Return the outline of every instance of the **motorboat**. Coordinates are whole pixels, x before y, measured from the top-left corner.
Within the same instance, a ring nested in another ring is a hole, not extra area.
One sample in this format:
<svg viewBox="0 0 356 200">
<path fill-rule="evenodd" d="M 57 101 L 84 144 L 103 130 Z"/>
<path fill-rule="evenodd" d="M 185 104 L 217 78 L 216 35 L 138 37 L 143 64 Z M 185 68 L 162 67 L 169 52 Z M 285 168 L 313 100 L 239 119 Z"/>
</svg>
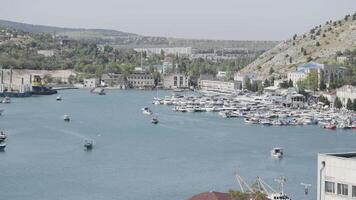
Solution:
<svg viewBox="0 0 356 200">
<path fill-rule="evenodd" d="M 56 99 L 57 101 L 61 101 L 62 99 L 62 97 L 61 96 L 57 96 Z"/>
<path fill-rule="evenodd" d="M 2 131 L 0 133 L 0 142 L 2 142 L 7 139 L 7 135 Z"/>
<path fill-rule="evenodd" d="M 283 157 L 283 149 L 279 147 L 276 147 L 271 150 L 271 155 L 273 158 L 277 158 L 279 159 Z"/>
<path fill-rule="evenodd" d="M 325 125 L 324 128 L 327 129 L 333 130 L 337 128 L 337 126 L 333 123 L 329 123 Z"/>
<path fill-rule="evenodd" d="M 1 142 L 0 145 L 0 151 L 4 151 L 6 147 L 6 143 L 5 142 Z"/>
<path fill-rule="evenodd" d="M 11 103 L 11 101 L 10 97 L 4 97 L 4 99 L 2 101 L 3 104 L 7 104 Z"/>
<path fill-rule="evenodd" d="M 153 117 L 151 121 L 152 124 L 158 124 L 159 121 L 158 120 L 156 117 Z"/>
<path fill-rule="evenodd" d="M 144 107 L 143 109 L 142 107 L 142 113 L 148 115 L 152 115 L 153 113 L 148 107 Z"/>
<path fill-rule="evenodd" d="M 101 89 L 98 94 L 101 95 L 106 95 L 105 90 L 103 89 Z"/>
<path fill-rule="evenodd" d="M 70 120 L 70 116 L 68 115 L 64 115 L 63 117 L 64 121 L 69 122 Z"/>
<path fill-rule="evenodd" d="M 84 144 L 84 148 L 87 150 L 91 150 L 93 148 L 94 142 L 91 140 L 85 140 Z"/>
</svg>

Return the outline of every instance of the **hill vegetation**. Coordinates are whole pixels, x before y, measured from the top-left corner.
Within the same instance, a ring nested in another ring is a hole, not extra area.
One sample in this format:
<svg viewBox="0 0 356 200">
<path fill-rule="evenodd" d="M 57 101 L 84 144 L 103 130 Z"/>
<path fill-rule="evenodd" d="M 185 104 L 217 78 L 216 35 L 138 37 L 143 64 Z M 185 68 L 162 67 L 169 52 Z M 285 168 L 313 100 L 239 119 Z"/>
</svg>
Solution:
<svg viewBox="0 0 356 200">
<path fill-rule="evenodd" d="M 257 59 L 241 71 L 249 72 L 254 71 L 263 78 L 266 78 L 273 74 L 280 77 L 286 77 L 287 73 L 295 70 L 297 65 L 312 61 L 328 64 L 336 64 L 336 57 L 344 55 L 350 59 L 343 65 L 353 68 L 354 73 L 356 74 L 355 64 L 356 44 L 356 13 L 352 15 L 346 15 L 343 19 L 335 21 L 328 21 L 323 25 L 319 25 L 312 28 L 307 32 L 301 35 L 294 34 L 291 39 L 282 42 L 275 47 L 264 53 Z M 274 73 L 270 73 L 272 68 Z"/>
<path fill-rule="evenodd" d="M 185 46 L 189 46 L 200 49 L 223 48 L 244 48 L 255 51 L 262 50 L 267 50 L 279 43 L 275 41 L 245 41 L 223 40 L 210 40 L 188 39 L 144 36 L 140 35 L 113 30 L 101 29 L 97 29 L 67 28 L 47 26 L 27 24 L 3 20 L 0 20 L 0 27 L 8 28 L 33 33 L 45 33 L 53 35 L 68 37 L 70 39 L 87 41 L 97 43 L 95 44 L 109 45 L 121 48 L 150 47 L 164 46 L 168 47 Z"/>
</svg>

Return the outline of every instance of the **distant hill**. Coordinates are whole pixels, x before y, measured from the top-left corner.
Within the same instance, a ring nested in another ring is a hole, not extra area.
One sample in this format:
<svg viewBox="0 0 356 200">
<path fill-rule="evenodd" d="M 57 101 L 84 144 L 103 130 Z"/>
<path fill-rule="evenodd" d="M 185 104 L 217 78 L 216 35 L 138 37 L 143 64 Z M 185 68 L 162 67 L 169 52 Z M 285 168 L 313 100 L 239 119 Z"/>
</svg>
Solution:
<svg viewBox="0 0 356 200">
<path fill-rule="evenodd" d="M 270 49 L 279 43 L 276 41 L 247 41 L 225 40 L 211 40 L 189 39 L 172 38 L 162 37 L 144 36 L 136 34 L 118 31 L 115 30 L 99 29 L 68 28 L 28 24 L 4 20 L 0 20 L 0 27 L 11 28 L 32 33 L 46 33 L 69 37 L 70 39 L 81 40 L 88 40 L 96 42 L 98 44 L 107 44 L 123 48 L 148 47 L 157 47 L 189 46 L 200 49 L 223 48 L 245 48 L 252 51 L 259 50 L 257 51 L 263 50 L 264 51 Z"/>
<path fill-rule="evenodd" d="M 311 61 L 314 61 L 322 63 L 327 62 L 333 62 L 337 52 L 343 52 L 346 50 L 352 50 L 356 48 L 356 13 L 352 16 L 348 15 L 344 19 L 336 21 L 329 21 L 324 24 L 326 25 L 319 25 L 313 28 L 304 34 L 294 36 L 290 39 L 282 42 L 273 48 L 259 56 L 260 57 L 241 71 L 246 72 L 257 72 L 257 74 L 264 78 L 268 77 L 271 67 L 276 74 L 284 76 L 290 71 L 293 71 L 297 65 Z"/>
</svg>

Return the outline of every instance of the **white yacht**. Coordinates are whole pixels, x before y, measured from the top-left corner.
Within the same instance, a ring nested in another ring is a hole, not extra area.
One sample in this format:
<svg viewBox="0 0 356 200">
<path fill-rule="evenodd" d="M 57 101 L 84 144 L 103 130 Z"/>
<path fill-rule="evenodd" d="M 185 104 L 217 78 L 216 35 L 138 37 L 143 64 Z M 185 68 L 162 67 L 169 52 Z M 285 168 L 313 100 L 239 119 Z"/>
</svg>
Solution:
<svg viewBox="0 0 356 200">
<path fill-rule="evenodd" d="M 62 97 L 61 96 L 57 96 L 56 99 L 57 101 L 61 101 L 62 99 Z"/>
<path fill-rule="evenodd" d="M 153 113 L 148 107 L 144 107 L 143 109 L 142 107 L 142 113 L 148 115 L 152 115 Z"/>
<path fill-rule="evenodd" d="M 276 147 L 272 149 L 271 151 L 271 155 L 274 159 L 275 158 L 279 159 L 283 157 L 283 149 L 279 147 Z"/>
<path fill-rule="evenodd" d="M 11 101 L 10 97 L 4 97 L 4 100 L 3 98 L 2 103 L 6 104 L 11 103 Z"/>
<path fill-rule="evenodd" d="M 68 115 L 64 115 L 63 117 L 64 121 L 69 122 L 70 120 L 70 116 Z"/>
</svg>

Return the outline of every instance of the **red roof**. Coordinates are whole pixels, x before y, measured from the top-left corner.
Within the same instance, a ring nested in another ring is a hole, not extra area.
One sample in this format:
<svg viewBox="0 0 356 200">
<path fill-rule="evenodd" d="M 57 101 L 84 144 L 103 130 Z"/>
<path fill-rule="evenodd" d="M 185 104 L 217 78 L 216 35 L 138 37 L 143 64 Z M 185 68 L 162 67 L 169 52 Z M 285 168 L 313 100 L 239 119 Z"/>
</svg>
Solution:
<svg viewBox="0 0 356 200">
<path fill-rule="evenodd" d="M 231 196 L 229 196 L 231 195 L 227 193 L 213 192 L 204 192 L 206 193 L 201 193 L 194 196 L 189 199 L 190 200 L 232 200 Z"/>
</svg>

